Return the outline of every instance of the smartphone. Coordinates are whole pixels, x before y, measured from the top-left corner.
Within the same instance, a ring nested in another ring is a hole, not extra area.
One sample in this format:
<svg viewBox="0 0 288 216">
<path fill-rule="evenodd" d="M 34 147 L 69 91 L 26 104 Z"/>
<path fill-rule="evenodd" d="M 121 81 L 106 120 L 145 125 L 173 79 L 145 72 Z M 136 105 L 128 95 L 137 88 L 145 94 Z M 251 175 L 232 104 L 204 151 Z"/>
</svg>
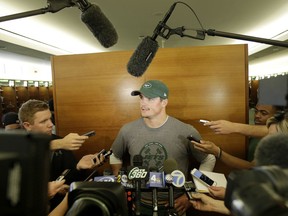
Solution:
<svg viewBox="0 0 288 216">
<path fill-rule="evenodd" d="M 195 184 L 191 181 L 186 181 L 184 185 L 184 187 L 186 194 L 190 200 L 193 200 L 194 199 L 191 195 L 192 192 L 195 192 L 196 186 L 195 188 Z"/>
<path fill-rule="evenodd" d="M 96 135 L 96 132 L 95 131 L 92 131 L 88 132 L 84 134 L 82 134 L 82 136 L 86 136 L 90 137 Z"/>
<path fill-rule="evenodd" d="M 195 137 L 196 136 L 190 135 L 186 137 L 188 138 L 187 139 L 191 141 L 195 141 L 199 143 L 200 143 L 200 140 Z"/>
<path fill-rule="evenodd" d="M 66 177 L 64 176 L 68 176 L 67 175 L 70 171 L 70 169 L 65 169 L 61 174 L 55 181 L 60 181 L 64 179 Z"/>
<path fill-rule="evenodd" d="M 215 186 L 218 184 L 206 175 L 200 171 L 195 168 L 191 171 L 191 175 L 198 179 L 201 182 L 205 185 L 209 187 L 210 186 Z"/>
<path fill-rule="evenodd" d="M 199 122 L 204 124 L 210 122 L 209 120 L 200 119 Z"/>
<path fill-rule="evenodd" d="M 102 155 L 103 155 L 106 160 L 112 153 L 112 150 L 107 151 L 104 149 L 102 149 L 97 156 L 99 160 L 102 153 Z M 97 161 L 95 156 L 92 160 L 93 160 L 93 163 L 96 163 Z"/>
<path fill-rule="evenodd" d="M 106 160 L 112 153 L 113 153 L 111 149 L 107 151 L 106 152 L 105 154 L 104 152 L 104 156 Z"/>
<path fill-rule="evenodd" d="M 103 148 L 98 154 L 97 156 L 99 160 L 100 158 L 100 157 L 103 153 L 103 156 L 106 152 L 105 148 L 104 150 Z M 95 156 L 92 160 L 93 160 L 93 163 L 96 163 L 97 161 Z"/>
</svg>

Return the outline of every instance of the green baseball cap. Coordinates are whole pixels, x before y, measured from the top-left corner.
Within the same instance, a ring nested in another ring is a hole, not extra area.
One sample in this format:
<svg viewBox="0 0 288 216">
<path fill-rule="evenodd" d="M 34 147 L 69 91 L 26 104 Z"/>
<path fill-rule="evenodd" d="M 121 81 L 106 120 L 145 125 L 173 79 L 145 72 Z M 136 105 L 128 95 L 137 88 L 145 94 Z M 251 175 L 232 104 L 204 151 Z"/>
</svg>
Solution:
<svg viewBox="0 0 288 216">
<path fill-rule="evenodd" d="M 154 98 L 159 97 L 163 99 L 167 99 L 168 97 L 169 91 L 167 86 L 162 82 L 158 80 L 148 80 L 150 81 L 146 81 L 141 87 L 140 90 L 136 90 L 131 92 L 132 97 L 133 96 L 136 96 L 141 94 L 148 98 Z"/>
</svg>

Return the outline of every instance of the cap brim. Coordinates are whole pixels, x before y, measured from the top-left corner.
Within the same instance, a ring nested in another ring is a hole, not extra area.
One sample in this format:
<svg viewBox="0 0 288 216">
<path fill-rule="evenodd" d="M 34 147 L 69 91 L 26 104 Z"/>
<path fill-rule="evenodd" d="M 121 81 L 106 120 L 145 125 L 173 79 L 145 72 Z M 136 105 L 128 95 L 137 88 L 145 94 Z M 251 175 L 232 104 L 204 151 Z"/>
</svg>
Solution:
<svg viewBox="0 0 288 216">
<path fill-rule="evenodd" d="M 137 96 L 141 94 L 141 92 L 137 90 L 131 92 L 131 96 Z"/>
</svg>

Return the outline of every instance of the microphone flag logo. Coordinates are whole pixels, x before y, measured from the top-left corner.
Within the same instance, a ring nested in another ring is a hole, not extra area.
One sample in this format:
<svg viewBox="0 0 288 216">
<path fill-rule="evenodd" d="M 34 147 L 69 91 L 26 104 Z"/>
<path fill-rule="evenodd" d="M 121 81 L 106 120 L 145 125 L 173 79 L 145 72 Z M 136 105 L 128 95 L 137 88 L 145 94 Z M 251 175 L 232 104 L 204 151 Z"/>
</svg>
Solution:
<svg viewBox="0 0 288 216">
<path fill-rule="evenodd" d="M 176 187 L 183 187 L 185 183 L 185 175 L 179 170 L 174 170 L 171 174 L 173 178 L 173 180 L 172 185 Z"/>
<path fill-rule="evenodd" d="M 128 177 L 128 179 L 132 180 L 133 179 L 145 179 L 147 175 L 147 171 L 144 169 L 140 169 L 139 167 L 135 167 L 129 172 Z"/>
</svg>

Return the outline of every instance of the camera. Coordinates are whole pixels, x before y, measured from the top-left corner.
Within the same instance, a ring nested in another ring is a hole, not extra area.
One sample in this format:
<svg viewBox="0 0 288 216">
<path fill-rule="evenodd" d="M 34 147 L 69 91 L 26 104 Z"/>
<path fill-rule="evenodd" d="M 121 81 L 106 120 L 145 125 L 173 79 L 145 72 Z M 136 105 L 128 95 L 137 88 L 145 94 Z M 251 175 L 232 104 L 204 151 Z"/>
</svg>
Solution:
<svg viewBox="0 0 288 216">
<path fill-rule="evenodd" d="M 261 167 L 256 167 L 250 170 L 235 171 L 230 173 L 227 179 L 227 185 L 224 204 L 234 216 L 267 216 L 274 215 L 281 216 L 288 215 L 288 176 L 288 169 L 283 169 L 277 166 L 259 166 Z"/>
<path fill-rule="evenodd" d="M 95 215 L 108 216 L 124 216 L 128 215 L 128 209 L 125 191 L 124 187 L 120 184 L 116 182 L 73 182 L 70 186 L 70 191 L 68 195 L 68 205 L 69 209 L 65 216 L 90 216 Z"/>
</svg>

